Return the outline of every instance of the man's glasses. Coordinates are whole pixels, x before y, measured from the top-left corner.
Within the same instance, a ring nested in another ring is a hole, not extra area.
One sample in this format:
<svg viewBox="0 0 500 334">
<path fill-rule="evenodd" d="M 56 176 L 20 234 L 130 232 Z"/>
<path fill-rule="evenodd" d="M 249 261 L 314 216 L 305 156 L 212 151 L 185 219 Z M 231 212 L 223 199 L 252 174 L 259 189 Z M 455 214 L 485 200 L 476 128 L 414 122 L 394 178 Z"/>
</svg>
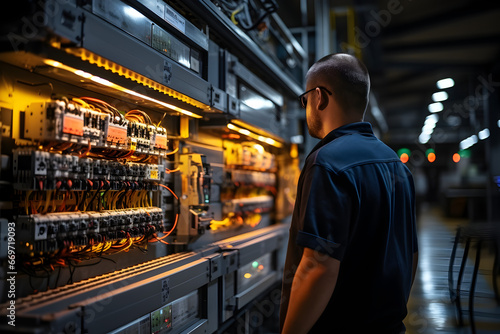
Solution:
<svg viewBox="0 0 500 334">
<path fill-rule="evenodd" d="M 329 95 L 333 95 L 332 94 L 327 88 L 321 86 L 317 86 L 305 92 L 298 97 L 302 107 L 303 108 L 305 109 L 307 105 L 307 97 L 306 95 L 311 92 L 317 88 L 319 88 L 325 90 Z"/>
</svg>

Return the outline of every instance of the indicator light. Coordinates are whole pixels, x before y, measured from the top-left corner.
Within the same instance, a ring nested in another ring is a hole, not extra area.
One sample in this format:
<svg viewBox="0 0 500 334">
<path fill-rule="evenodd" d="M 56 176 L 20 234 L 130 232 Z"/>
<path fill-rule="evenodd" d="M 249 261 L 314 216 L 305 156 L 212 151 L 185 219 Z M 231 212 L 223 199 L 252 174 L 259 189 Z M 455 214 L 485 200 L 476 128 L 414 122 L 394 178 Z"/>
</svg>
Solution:
<svg viewBox="0 0 500 334">
<path fill-rule="evenodd" d="M 407 163 L 409 159 L 409 157 L 407 153 L 403 153 L 402 155 L 401 153 L 400 159 L 403 163 Z"/>
<path fill-rule="evenodd" d="M 408 162 L 409 159 L 411 155 L 411 151 L 407 148 L 402 148 L 397 151 L 397 154 L 402 162 L 404 163 Z"/>
<path fill-rule="evenodd" d="M 430 163 L 433 163 L 436 159 L 436 155 L 434 149 L 431 148 L 425 151 L 427 159 Z"/>
</svg>

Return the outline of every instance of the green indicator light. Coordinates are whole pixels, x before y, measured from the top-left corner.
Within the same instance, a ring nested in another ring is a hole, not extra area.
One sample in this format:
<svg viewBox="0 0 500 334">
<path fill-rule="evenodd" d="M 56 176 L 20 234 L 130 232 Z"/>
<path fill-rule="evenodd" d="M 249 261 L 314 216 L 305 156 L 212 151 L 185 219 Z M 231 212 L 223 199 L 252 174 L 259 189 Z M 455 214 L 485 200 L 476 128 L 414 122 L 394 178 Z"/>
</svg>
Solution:
<svg viewBox="0 0 500 334">
<path fill-rule="evenodd" d="M 253 261 L 255 262 L 252 262 L 252 266 L 253 268 L 257 268 L 259 264 L 257 261 Z"/>
<path fill-rule="evenodd" d="M 406 148 L 401 148 L 397 151 L 397 155 L 400 157 L 404 154 L 405 154 L 409 157 L 411 156 L 411 152 L 410 149 Z"/>
<path fill-rule="evenodd" d="M 460 157 L 465 158 L 470 158 L 471 154 L 471 151 L 468 149 L 464 149 L 466 150 L 461 150 L 458 152 L 460 156 Z"/>
</svg>

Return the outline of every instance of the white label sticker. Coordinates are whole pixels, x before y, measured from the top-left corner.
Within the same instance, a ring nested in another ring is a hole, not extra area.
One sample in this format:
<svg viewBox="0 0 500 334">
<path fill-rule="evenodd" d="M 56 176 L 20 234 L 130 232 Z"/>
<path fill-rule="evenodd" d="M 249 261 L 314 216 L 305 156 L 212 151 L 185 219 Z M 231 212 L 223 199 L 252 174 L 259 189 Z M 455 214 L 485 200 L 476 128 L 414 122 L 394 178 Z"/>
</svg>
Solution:
<svg viewBox="0 0 500 334">
<path fill-rule="evenodd" d="M 165 20 L 184 34 L 185 34 L 185 27 L 186 23 L 184 18 L 178 13 L 169 6 L 165 4 Z"/>
<path fill-rule="evenodd" d="M 199 73 L 199 63 L 198 59 L 197 59 L 193 57 L 191 57 L 191 69 L 198 73 Z"/>
</svg>

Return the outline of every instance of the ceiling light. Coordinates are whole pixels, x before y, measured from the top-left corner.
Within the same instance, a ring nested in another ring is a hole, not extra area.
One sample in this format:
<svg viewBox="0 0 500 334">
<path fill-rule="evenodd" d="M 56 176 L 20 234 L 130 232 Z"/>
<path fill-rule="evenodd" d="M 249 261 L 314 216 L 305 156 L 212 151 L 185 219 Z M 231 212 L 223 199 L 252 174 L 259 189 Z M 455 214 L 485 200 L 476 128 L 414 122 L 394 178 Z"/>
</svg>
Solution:
<svg viewBox="0 0 500 334">
<path fill-rule="evenodd" d="M 439 89 L 444 89 L 449 88 L 454 86 L 454 80 L 451 78 L 445 78 L 445 79 L 438 80 L 436 84 Z"/>
<path fill-rule="evenodd" d="M 442 111 L 444 108 L 443 104 L 439 102 L 434 102 L 436 103 L 429 104 L 428 108 L 429 112 L 434 113 Z"/>
<path fill-rule="evenodd" d="M 461 150 L 464 150 L 469 148 L 478 142 L 478 137 L 475 135 L 473 135 L 461 141 L 459 145 Z"/>
<path fill-rule="evenodd" d="M 481 140 L 483 140 L 489 137 L 490 136 L 490 132 L 488 128 L 486 128 L 482 130 L 478 133 L 478 138 Z"/>
<path fill-rule="evenodd" d="M 425 122 L 426 123 L 430 122 L 437 123 L 439 119 L 439 116 L 436 114 L 431 114 L 426 117 Z"/>
<path fill-rule="evenodd" d="M 434 128 L 430 127 L 425 127 L 425 125 L 422 129 L 422 134 L 428 135 L 432 135 L 432 134 L 434 130 Z"/>
<path fill-rule="evenodd" d="M 435 127 L 436 123 L 437 125 L 437 120 L 436 120 L 432 118 L 429 118 L 425 120 L 424 125 L 425 126 L 431 126 Z"/>
<path fill-rule="evenodd" d="M 448 93 L 444 91 L 440 91 L 432 94 L 432 99 L 434 102 L 438 102 L 447 100 L 448 98 Z"/>
<path fill-rule="evenodd" d="M 423 133 L 419 135 L 419 141 L 421 144 L 425 144 L 430 140 L 431 136 L 431 135 Z"/>
<path fill-rule="evenodd" d="M 434 129 L 436 127 L 436 123 L 432 122 L 426 122 L 422 128 L 423 129 Z"/>
</svg>

